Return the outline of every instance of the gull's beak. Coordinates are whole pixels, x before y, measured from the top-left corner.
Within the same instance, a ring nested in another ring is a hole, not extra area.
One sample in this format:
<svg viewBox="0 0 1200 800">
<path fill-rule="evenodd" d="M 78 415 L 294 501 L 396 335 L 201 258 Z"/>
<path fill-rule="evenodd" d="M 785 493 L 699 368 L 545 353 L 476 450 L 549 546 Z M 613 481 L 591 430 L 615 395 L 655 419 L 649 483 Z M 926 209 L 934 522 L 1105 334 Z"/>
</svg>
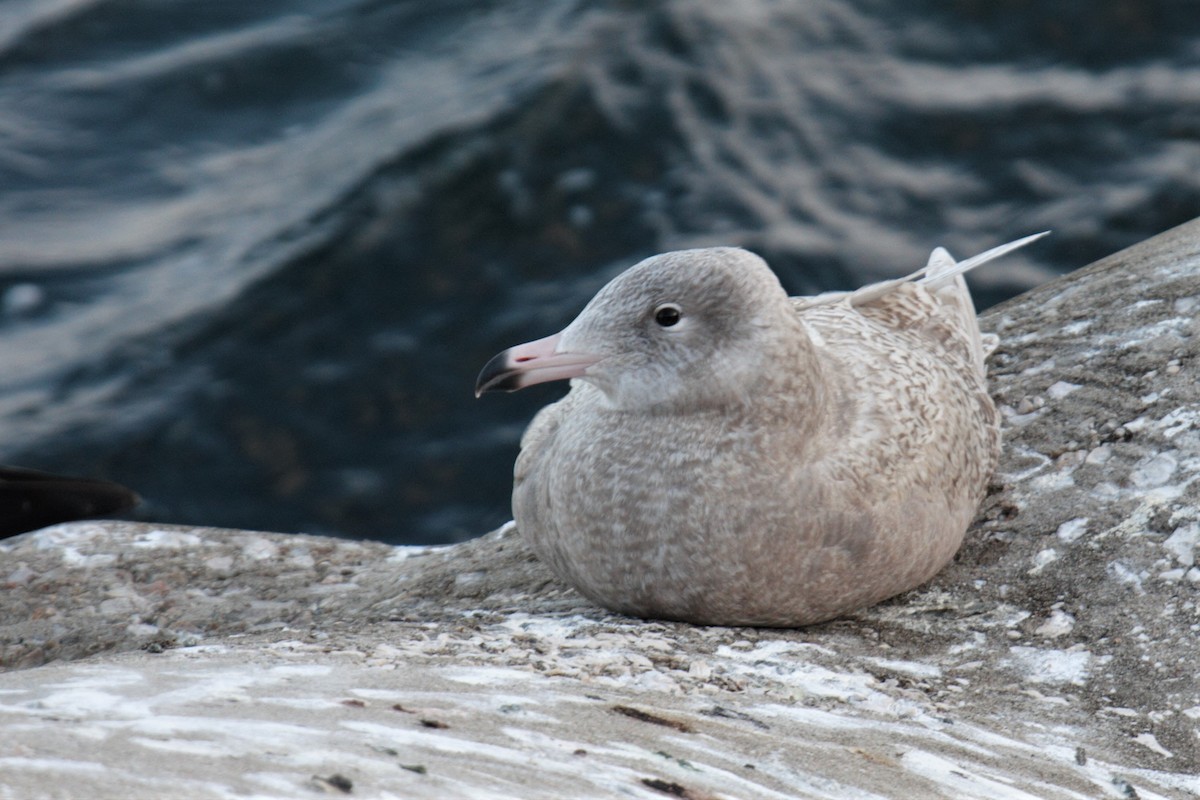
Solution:
<svg viewBox="0 0 1200 800">
<path fill-rule="evenodd" d="M 587 368 L 600 360 L 600 356 L 586 353 L 558 352 L 561 333 L 531 342 L 515 346 L 498 354 L 486 363 L 478 377 L 475 389 L 476 398 L 489 391 L 515 391 L 531 385 L 551 381 L 580 377 L 586 372 Z"/>
</svg>

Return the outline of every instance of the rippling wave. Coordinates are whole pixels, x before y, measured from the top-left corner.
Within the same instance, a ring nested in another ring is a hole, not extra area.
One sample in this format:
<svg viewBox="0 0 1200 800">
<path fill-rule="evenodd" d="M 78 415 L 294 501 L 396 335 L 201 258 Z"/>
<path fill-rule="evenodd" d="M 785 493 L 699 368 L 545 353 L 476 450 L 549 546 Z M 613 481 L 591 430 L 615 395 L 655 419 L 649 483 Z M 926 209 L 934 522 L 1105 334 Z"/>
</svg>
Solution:
<svg viewBox="0 0 1200 800">
<path fill-rule="evenodd" d="M 323 532 L 407 542 L 464 539 L 506 520 L 511 463 L 523 423 L 561 388 L 474 401 L 473 374 L 493 351 L 556 330 L 611 275 L 651 252 L 686 246 L 738 243 L 765 255 L 793 293 L 848 286 L 909 271 L 938 243 L 962 256 L 1032 231 L 1054 229 L 1054 238 L 979 274 L 973 285 L 985 305 L 1200 214 L 1200 19 L 1184 2 L 914 3 L 749 0 L 735 4 L 599 2 L 293 2 L 227 3 L 4 0 L 0 31 L 0 457 L 29 466 L 86 472 L 123 481 L 147 497 L 143 517 L 166 521 Z"/>
</svg>

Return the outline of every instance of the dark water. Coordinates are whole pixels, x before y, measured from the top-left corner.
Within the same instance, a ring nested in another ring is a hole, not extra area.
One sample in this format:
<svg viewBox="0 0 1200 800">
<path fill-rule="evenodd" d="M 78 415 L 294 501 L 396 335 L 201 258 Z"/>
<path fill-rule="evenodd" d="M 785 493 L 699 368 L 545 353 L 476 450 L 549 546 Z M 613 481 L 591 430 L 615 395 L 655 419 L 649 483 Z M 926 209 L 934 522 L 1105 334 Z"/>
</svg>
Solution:
<svg viewBox="0 0 1200 800">
<path fill-rule="evenodd" d="M 711 3 L 492 2 L 0 0 L 0 461 L 119 479 L 145 495 L 142 518 L 430 543 L 471 537 L 507 520 L 510 469 L 520 431 L 537 408 L 563 391 L 546 387 L 474 401 L 475 372 L 496 350 L 558 330 L 608 277 L 642 257 L 664 249 L 720 243 L 744 244 L 768 258 L 792 293 L 849 286 L 910 271 L 939 243 L 964 256 L 1026 233 L 1053 228 L 1056 236 L 979 273 L 973 283 L 983 306 L 1200 214 L 1200 16 L 1193 2 L 978 0 L 890 3 L 875 0 Z"/>
</svg>

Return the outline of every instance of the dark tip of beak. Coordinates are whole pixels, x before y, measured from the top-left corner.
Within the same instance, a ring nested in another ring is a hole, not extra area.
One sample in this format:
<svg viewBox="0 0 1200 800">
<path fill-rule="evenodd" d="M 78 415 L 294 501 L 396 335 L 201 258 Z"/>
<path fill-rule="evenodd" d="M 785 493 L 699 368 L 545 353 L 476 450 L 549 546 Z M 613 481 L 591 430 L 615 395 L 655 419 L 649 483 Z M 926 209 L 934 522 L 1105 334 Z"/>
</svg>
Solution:
<svg viewBox="0 0 1200 800">
<path fill-rule="evenodd" d="M 519 380 L 520 373 L 509 361 L 509 352 L 504 351 L 491 358 L 483 367 L 477 379 L 475 387 L 475 394 L 477 398 L 486 392 L 497 391 L 513 392 L 520 389 Z"/>
</svg>

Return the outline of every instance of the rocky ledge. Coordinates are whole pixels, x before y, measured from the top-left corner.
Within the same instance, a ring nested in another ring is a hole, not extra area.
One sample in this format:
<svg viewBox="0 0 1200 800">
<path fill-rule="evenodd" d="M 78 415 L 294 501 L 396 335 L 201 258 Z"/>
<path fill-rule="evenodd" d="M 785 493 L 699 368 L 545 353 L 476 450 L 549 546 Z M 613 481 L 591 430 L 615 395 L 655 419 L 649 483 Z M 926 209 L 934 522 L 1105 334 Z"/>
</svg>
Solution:
<svg viewBox="0 0 1200 800">
<path fill-rule="evenodd" d="M 1001 336 L 991 380 L 1006 421 L 1006 455 L 979 518 L 956 561 L 929 585 L 850 618 L 795 631 L 698 627 L 617 617 L 587 603 L 537 564 L 511 525 L 470 543 L 443 548 L 397 548 L 315 537 L 112 522 L 63 525 L 0 543 L 0 664 L 0 790 L 3 797 L 257 798 L 320 796 L 465 798 L 662 797 L 981 798 L 1180 798 L 1200 795 L 1200 568 L 1194 563 L 1200 535 L 1200 225 L 1197 220 L 988 311 L 984 326 Z"/>
</svg>

